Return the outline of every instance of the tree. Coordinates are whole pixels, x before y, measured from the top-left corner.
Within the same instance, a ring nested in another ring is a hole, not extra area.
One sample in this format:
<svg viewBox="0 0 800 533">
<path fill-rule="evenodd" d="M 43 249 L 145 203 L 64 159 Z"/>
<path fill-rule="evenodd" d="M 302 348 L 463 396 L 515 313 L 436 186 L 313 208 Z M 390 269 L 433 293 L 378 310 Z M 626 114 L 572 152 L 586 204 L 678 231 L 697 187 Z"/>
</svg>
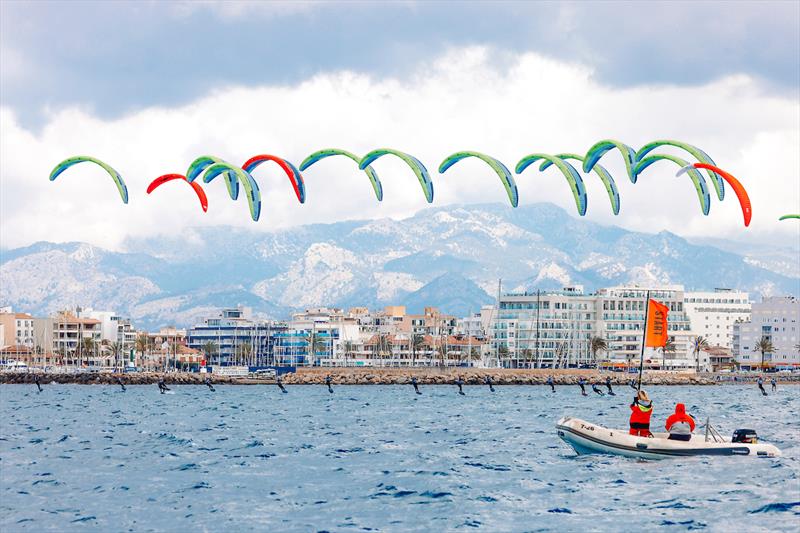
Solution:
<svg viewBox="0 0 800 533">
<path fill-rule="evenodd" d="M 147 335 L 141 332 L 136 338 L 134 344 L 135 350 L 139 352 L 143 360 L 149 347 L 149 340 Z"/>
<path fill-rule="evenodd" d="M 661 348 L 662 354 L 662 370 L 666 369 L 666 353 L 674 354 L 676 351 L 676 347 L 675 342 L 673 336 L 669 336 L 666 341 L 665 346 Z"/>
<path fill-rule="evenodd" d="M 523 351 L 523 355 L 525 363 L 525 368 L 530 368 L 532 363 L 532 359 L 533 353 L 531 349 L 526 347 Z"/>
<path fill-rule="evenodd" d="M 507 359 L 509 354 L 509 350 L 506 344 L 501 344 L 498 349 L 498 358 L 502 360 Z"/>
<path fill-rule="evenodd" d="M 701 350 L 707 349 L 709 346 L 707 339 L 702 336 L 697 336 L 694 341 L 693 346 L 693 351 L 696 361 L 696 372 L 699 373 L 700 371 L 700 354 Z"/>
<path fill-rule="evenodd" d="M 89 366 L 89 358 L 95 350 L 96 344 L 93 337 L 89 336 L 82 339 L 82 353 L 87 355 L 85 357 L 86 361 L 86 366 Z"/>
<path fill-rule="evenodd" d="M 212 341 L 208 341 L 203 345 L 202 350 L 205 355 L 206 360 L 207 364 L 211 363 L 212 356 L 217 352 L 217 345 Z"/>
<path fill-rule="evenodd" d="M 472 347 L 469 354 L 469 358 L 471 361 L 475 361 L 480 360 L 481 356 L 480 351 L 477 347 Z"/>
<path fill-rule="evenodd" d="M 114 364 L 115 370 L 121 366 L 119 363 L 119 357 L 122 352 L 123 347 L 119 342 L 114 342 L 109 345 L 109 349 L 114 358 Z"/>
<path fill-rule="evenodd" d="M 760 340 L 756 343 L 755 347 L 761 354 L 761 362 L 760 366 L 763 371 L 764 366 L 765 354 L 772 354 L 774 351 L 774 347 L 770 339 L 766 336 L 762 336 Z"/>
<path fill-rule="evenodd" d="M 345 366 L 348 366 L 348 359 L 351 355 L 354 350 L 355 346 L 353 342 L 349 341 L 345 341 L 342 346 L 343 348 L 345 359 Z"/>
<path fill-rule="evenodd" d="M 589 346 L 595 366 L 597 366 L 597 353 L 603 351 L 607 351 L 608 347 L 607 341 L 601 337 L 596 336 L 592 336 L 589 342 Z"/>
<path fill-rule="evenodd" d="M 315 330 L 313 328 L 310 333 L 304 337 L 307 348 L 307 352 L 313 366 L 317 353 L 326 349 L 326 343 L 324 339 L 317 335 Z"/>
<path fill-rule="evenodd" d="M 424 342 L 424 336 L 420 334 L 413 334 L 410 340 L 412 355 L 412 366 L 414 366 L 416 361 L 416 356 L 417 352 Z"/>
</svg>

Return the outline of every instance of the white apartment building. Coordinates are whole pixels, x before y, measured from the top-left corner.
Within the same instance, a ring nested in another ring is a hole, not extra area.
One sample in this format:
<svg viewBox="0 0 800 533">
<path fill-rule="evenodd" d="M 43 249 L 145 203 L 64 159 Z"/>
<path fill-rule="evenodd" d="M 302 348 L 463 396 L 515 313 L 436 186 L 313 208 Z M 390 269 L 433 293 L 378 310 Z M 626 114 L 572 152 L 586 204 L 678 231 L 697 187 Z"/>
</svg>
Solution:
<svg viewBox="0 0 800 533">
<path fill-rule="evenodd" d="M 684 307 L 691 324 L 691 332 L 694 337 L 701 336 L 708 341 L 709 346 L 719 346 L 732 351 L 733 339 L 733 324 L 739 321 L 750 321 L 751 305 L 748 293 L 729 289 L 715 289 L 714 291 L 694 292 L 685 292 L 684 297 Z"/>
<path fill-rule="evenodd" d="M 641 354 L 646 300 L 647 295 L 669 307 L 668 327 L 669 335 L 675 346 L 675 352 L 665 352 L 651 348 L 645 349 L 645 365 L 651 368 L 686 369 L 695 368 L 689 320 L 684 310 L 684 292 L 682 286 L 650 287 L 623 286 L 601 289 L 596 294 L 584 295 L 581 287 L 566 288 L 561 291 L 540 291 L 533 293 L 501 295 L 496 317 L 492 322 L 492 348 L 500 366 L 515 368 L 556 368 L 577 367 L 602 363 L 609 365 L 624 366 L 638 362 Z M 590 342 L 593 336 L 605 339 L 608 349 L 596 354 L 591 353 Z"/>
<path fill-rule="evenodd" d="M 458 320 L 456 328 L 458 333 L 470 337 L 482 339 L 487 337 L 491 329 L 495 309 L 495 305 L 484 305 L 478 313 L 472 313 L 468 316 Z"/>
<path fill-rule="evenodd" d="M 800 321 L 800 301 L 793 296 L 767 297 L 760 302 L 753 302 L 750 321 L 734 323 L 732 341 L 734 358 L 742 370 L 752 370 L 760 368 L 762 355 L 756 346 L 763 337 L 772 343 L 774 349 L 772 353 L 764 354 L 764 365 L 771 367 L 783 368 L 800 366 Z"/>
<path fill-rule="evenodd" d="M 561 291 L 538 291 L 534 293 L 500 295 L 499 306 L 492 323 L 492 342 L 490 348 L 493 352 L 498 365 L 511 368 L 561 368 L 591 364 L 589 341 L 591 337 L 597 335 L 599 326 L 595 296 L 582 294 L 582 288 L 566 288 Z"/>
<path fill-rule="evenodd" d="M 645 348 L 645 366 L 652 367 L 680 370 L 696 367 L 692 350 L 692 337 L 689 320 L 684 309 L 684 291 L 682 285 L 645 287 L 627 286 L 600 289 L 597 293 L 599 335 L 605 339 L 608 345 L 608 356 L 611 363 L 629 363 L 639 360 L 642 348 L 646 301 L 647 296 L 669 307 L 668 320 L 668 334 L 675 347 L 674 352 L 665 352 L 660 349 Z"/>
</svg>

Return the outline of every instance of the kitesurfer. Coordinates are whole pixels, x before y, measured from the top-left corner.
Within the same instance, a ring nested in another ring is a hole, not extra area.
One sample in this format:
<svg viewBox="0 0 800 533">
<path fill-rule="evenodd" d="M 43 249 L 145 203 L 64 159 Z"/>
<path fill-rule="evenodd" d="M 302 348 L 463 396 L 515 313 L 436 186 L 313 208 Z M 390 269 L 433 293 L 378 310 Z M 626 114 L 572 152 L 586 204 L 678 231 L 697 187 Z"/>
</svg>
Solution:
<svg viewBox="0 0 800 533">
<path fill-rule="evenodd" d="M 484 383 L 488 385 L 490 389 L 491 392 L 495 392 L 495 391 L 493 387 L 493 382 L 491 377 L 489 376 L 485 376 L 484 381 Z"/>
<path fill-rule="evenodd" d="M 608 394 L 609 395 L 615 395 L 612 388 L 612 384 L 610 376 L 607 376 L 605 380 L 605 384 L 607 388 Z"/>
<path fill-rule="evenodd" d="M 416 394 L 421 394 L 421 393 L 418 386 L 418 382 L 416 377 L 412 377 L 410 381 L 414 389 Z"/>
<path fill-rule="evenodd" d="M 282 392 L 283 393 L 288 393 L 282 382 L 282 380 L 280 376 L 278 374 L 276 377 L 276 383 L 279 388 Z"/>
<path fill-rule="evenodd" d="M 165 392 L 170 390 L 165 383 L 164 379 L 162 377 L 158 382 L 158 387 L 160 391 L 161 394 L 164 394 Z"/>
<path fill-rule="evenodd" d="M 685 405 L 682 403 L 677 403 L 675 407 L 675 412 L 667 418 L 665 427 L 669 434 L 669 439 L 674 440 L 687 441 L 691 440 L 691 434 L 695 428 L 695 422 L 693 418 L 685 412 Z"/>
<path fill-rule="evenodd" d="M 325 379 L 325 384 L 327 385 L 329 393 L 333 394 L 334 391 L 333 390 L 331 385 L 332 381 L 332 379 L 330 375 L 327 375 Z"/>
<path fill-rule="evenodd" d="M 116 378 L 117 383 L 121 386 L 122 391 L 126 391 L 126 388 L 121 378 L 119 377 Z"/>
<path fill-rule="evenodd" d="M 644 390 L 639 390 L 630 407 L 632 412 L 629 420 L 630 426 L 630 435 L 649 437 L 653 435 L 650 430 L 650 420 L 653 408 L 652 403 Z"/>
<path fill-rule="evenodd" d="M 548 384 L 551 388 L 551 392 L 556 392 L 555 386 L 554 385 L 554 381 L 552 376 L 548 376 L 547 381 L 547 386 Z"/>
<path fill-rule="evenodd" d="M 757 380 L 757 384 L 763 396 L 767 396 L 768 394 L 765 390 L 763 386 L 763 379 L 760 375 Z"/>
<path fill-rule="evenodd" d="M 592 386 L 592 391 L 601 396 L 605 395 L 604 394 L 598 387 L 598 385 L 597 383 L 593 383 Z"/>
<path fill-rule="evenodd" d="M 582 396 L 587 396 L 587 394 L 585 388 L 585 381 L 583 377 L 580 377 L 578 381 L 578 385 L 580 386 Z"/>
<path fill-rule="evenodd" d="M 454 381 L 454 384 L 458 386 L 458 393 L 461 395 L 466 395 L 463 391 L 462 387 L 464 383 L 460 376 Z"/>
<path fill-rule="evenodd" d="M 776 392 L 777 388 L 777 385 L 776 380 L 774 377 L 770 379 L 771 387 L 772 392 Z"/>
<path fill-rule="evenodd" d="M 211 381 L 211 379 L 207 377 L 204 382 L 207 387 L 213 392 L 215 391 L 215 389 L 212 384 Z"/>
<path fill-rule="evenodd" d="M 41 388 L 40 379 L 38 375 L 36 376 L 34 376 L 34 381 L 37 386 L 38 390 L 38 392 L 42 392 L 43 390 L 42 386 Z"/>
<path fill-rule="evenodd" d="M 639 389 L 636 384 L 635 380 L 630 380 L 628 384 L 629 384 L 630 387 L 638 392 Z"/>
</svg>

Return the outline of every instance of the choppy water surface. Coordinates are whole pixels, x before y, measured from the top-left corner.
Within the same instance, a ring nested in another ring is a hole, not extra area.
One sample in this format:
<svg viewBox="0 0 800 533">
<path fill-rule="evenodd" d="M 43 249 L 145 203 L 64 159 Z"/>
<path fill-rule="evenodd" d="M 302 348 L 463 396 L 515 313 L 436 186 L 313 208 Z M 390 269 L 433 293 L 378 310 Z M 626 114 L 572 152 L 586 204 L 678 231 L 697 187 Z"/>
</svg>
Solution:
<svg viewBox="0 0 800 533">
<path fill-rule="evenodd" d="M 696 529 L 715 531 L 797 531 L 800 524 L 800 443 L 798 387 L 783 387 L 778 394 L 763 398 L 753 387 L 662 387 L 649 390 L 656 404 L 655 422 L 660 426 L 676 401 L 683 401 L 694 415 L 711 417 L 727 434 L 737 427 L 753 428 L 784 451 L 782 459 L 722 458 L 690 458 L 648 462 L 609 456 L 577 456 L 555 436 L 554 422 L 566 413 L 610 426 L 626 426 L 631 391 L 619 388 L 617 397 L 580 397 L 577 387 L 561 387 L 554 396 L 544 387 L 497 387 L 494 395 L 486 387 L 465 387 L 466 396 L 458 396 L 454 387 L 426 387 L 418 397 L 410 386 L 337 387 L 331 396 L 324 387 L 290 387 L 288 395 L 268 386 L 242 387 L 218 386 L 215 394 L 203 387 L 175 386 L 171 394 L 159 395 L 156 386 L 129 387 L 126 393 L 116 387 L 49 385 L 39 394 L 32 385 L 0 387 L 0 531 L 57 531 L 275 531 L 354 530 L 435 531 L 478 528 L 490 531 Z"/>
</svg>

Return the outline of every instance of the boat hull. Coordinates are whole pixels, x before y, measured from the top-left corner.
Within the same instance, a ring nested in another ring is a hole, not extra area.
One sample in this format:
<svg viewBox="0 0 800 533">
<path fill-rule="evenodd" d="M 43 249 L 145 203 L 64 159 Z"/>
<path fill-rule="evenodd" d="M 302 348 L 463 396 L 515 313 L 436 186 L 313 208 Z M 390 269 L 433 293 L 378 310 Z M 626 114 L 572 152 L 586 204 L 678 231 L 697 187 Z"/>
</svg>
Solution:
<svg viewBox="0 0 800 533">
<path fill-rule="evenodd" d="M 765 443 L 754 444 L 706 441 L 702 435 L 693 435 L 690 441 L 669 440 L 666 433 L 655 434 L 652 438 L 629 435 L 627 430 L 609 429 L 577 418 L 563 417 L 556 425 L 556 430 L 559 437 L 570 445 L 579 454 L 610 454 L 636 458 L 653 459 L 663 459 L 675 457 L 700 456 L 736 456 L 759 457 L 778 457 L 782 454 L 775 446 Z"/>
</svg>

